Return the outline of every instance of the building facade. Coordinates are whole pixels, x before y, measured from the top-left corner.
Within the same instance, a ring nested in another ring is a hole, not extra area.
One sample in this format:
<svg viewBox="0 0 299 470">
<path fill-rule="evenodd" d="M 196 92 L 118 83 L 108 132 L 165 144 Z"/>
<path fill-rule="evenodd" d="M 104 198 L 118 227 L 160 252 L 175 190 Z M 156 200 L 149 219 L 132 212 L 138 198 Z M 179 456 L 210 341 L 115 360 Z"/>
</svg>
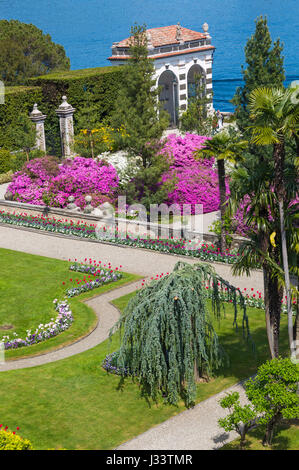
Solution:
<svg viewBox="0 0 299 470">
<path fill-rule="evenodd" d="M 200 75 L 201 85 L 204 87 L 206 95 L 209 100 L 208 105 L 209 112 L 213 112 L 212 85 L 212 71 L 213 55 L 215 48 L 211 43 L 211 37 L 208 32 L 209 26 L 205 23 L 203 26 L 203 32 L 198 32 L 182 27 L 179 24 L 175 25 L 150 29 L 146 30 L 148 46 L 148 56 L 154 60 L 156 85 L 161 87 L 160 100 L 164 109 L 169 113 L 171 125 L 176 126 L 178 121 L 179 115 L 187 109 L 188 101 L 194 94 L 196 77 Z M 112 54 L 108 59 L 112 65 L 124 65 L 129 58 L 129 45 L 130 37 L 119 42 L 113 43 L 112 50 Z"/>
</svg>

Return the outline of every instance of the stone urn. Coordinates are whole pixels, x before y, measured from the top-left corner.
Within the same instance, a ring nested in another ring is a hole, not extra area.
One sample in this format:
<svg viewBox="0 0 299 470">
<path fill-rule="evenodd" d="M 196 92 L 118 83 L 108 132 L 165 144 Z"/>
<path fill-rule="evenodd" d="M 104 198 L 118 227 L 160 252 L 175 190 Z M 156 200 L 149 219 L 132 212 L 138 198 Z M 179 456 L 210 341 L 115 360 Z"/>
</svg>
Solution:
<svg viewBox="0 0 299 470">
<path fill-rule="evenodd" d="M 91 206 L 92 196 L 87 195 L 85 198 L 86 203 L 87 203 L 84 209 L 84 213 L 86 214 L 90 214 L 93 210 L 94 209 L 92 205 Z"/>
<path fill-rule="evenodd" d="M 68 198 L 69 204 L 67 205 L 67 209 L 70 210 L 77 210 L 77 206 L 74 202 L 75 200 L 74 196 L 69 196 Z"/>
<path fill-rule="evenodd" d="M 13 195 L 11 191 L 7 191 L 4 196 L 4 199 L 8 201 L 12 201 L 13 199 Z"/>
</svg>

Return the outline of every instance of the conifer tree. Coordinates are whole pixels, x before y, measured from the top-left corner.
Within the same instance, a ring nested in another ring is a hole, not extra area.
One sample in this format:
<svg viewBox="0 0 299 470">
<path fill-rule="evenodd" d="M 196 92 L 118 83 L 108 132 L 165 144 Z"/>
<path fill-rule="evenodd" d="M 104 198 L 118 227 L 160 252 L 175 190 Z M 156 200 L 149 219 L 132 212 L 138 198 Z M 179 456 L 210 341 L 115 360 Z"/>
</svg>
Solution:
<svg viewBox="0 0 299 470">
<path fill-rule="evenodd" d="M 243 326 L 249 338 L 250 334 L 244 299 L 240 291 L 218 276 L 210 266 L 200 263 L 193 265 L 178 261 L 172 273 L 153 281 L 138 292 L 136 296 L 130 300 L 123 315 L 112 331 L 121 328 L 122 335 L 120 348 L 117 354 L 117 368 L 124 376 L 127 370 L 139 380 L 145 394 L 155 399 L 161 394 L 172 404 L 176 404 L 180 397 L 183 397 L 188 407 L 194 403 L 196 395 L 196 383 L 201 376 L 206 378 L 224 362 L 225 355 L 212 324 L 207 305 L 208 296 L 206 287 L 210 286 L 212 293 L 212 309 L 216 317 L 220 320 L 224 309 L 220 294 L 226 289 L 234 306 L 236 323 L 237 319 L 238 303 L 243 311 Z"/>
<path fill-rule="evenodd" d="M 256 88 L 261 86 L 270 87 L 282 87 L 285 76 L 283 65 L 283 58 L 281 55 L 283 47 L 279 39 L 272 44 L 272 42 L 267 23 L 267 18 L 261 16 L 256 21 L 256 28 L 255 32 L 247 42 L 245 49 L 245 56 L 247 67 L 242 66 L 242 73 L 244 82 L 243 86 L 237 88 L 235 96 L 233 98 L 232 102 L 236 107 L 235 114 L 238 127 L 244 134 L 245 128 L 251 124 L 249 107 L 248 106 L 250 93 Z"/>
<path fill-rule="evenodd" d="M 155 70 L 153 60 L 148 57 L 146 30 L 146 25 L 140 26 L 136 25 L 131 28 L 130 46 L 129 50 L 130 58 L 125 68 L 125 77 L 124 84 L 120 90 L 116 101 L 115 110 L 111 119 L 112 126 L 116 128 L 124 127 L 126 131 L 127 135 L 124 140 L 125 145 L 131 156 L 141 157 L 141 165 L 145 168 L 151 165 L 151 158 L 156 152 L 157 145 L 161 138 L 163 131 L 167 128 L 168 120 L 166 112 L 161 110 L 159 104 L 159 90 L 156 86 L 156 82 L 153 77 Z"/>
</svg>

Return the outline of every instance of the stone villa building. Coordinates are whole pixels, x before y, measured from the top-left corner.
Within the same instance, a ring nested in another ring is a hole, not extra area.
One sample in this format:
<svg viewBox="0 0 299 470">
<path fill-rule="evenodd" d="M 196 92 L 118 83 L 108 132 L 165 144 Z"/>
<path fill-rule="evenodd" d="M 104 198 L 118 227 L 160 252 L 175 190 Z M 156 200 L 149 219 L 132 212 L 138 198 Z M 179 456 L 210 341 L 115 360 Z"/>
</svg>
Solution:
<svg viewBox="0 0 299 470">
<path fill-rule="evenodd" d="M 148 56 L 154 60 L 156 84 L 161 87 L 160 100 L 165 110 L 169 113 L 171 124 L 176 126 L 179 113 L 185 111 L 188 105 L 188 99 L 194 92 L 195 76 L 200 74 L 202 84 L 205 88 L 207 97 L 211 99 L 208 105 L 210 111 L 213 111 L 212 90 L 212 71 L 213 55 L 215 47 L 211 45 L 211 37 L 208 31 L 209 28 L 206 22 L 202 27 L 204 32 L 198 32 L 182 27 L 179 24 L 175 25 L 149 29 L 146 31 L 148 43 Z M 112 65 L 121 65 L 125 64 L 129 57 L 129 38 L 114 43 L 112 47 L 112 54 L 108 59 Z"/>
</svg>

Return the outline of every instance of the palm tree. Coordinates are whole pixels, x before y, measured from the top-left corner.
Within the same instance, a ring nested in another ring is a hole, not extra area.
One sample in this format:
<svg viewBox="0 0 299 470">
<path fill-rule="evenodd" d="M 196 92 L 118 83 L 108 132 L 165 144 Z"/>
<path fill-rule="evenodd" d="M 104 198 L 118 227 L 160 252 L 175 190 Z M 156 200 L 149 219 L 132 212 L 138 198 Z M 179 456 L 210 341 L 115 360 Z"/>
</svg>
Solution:
<svg viewBox="0 0 299 470">
<path fill-rule="evenodd" d="M 274 169 L 274 163 L 272 159 L 260 159 L 258 155 L 248 154 L 241 166 L 232 172 L 230 180 L 230 192 L 229 209 L 231 213 L 235 213 L 236 209 L 242 207 L 245 196 L 249 196 L 248 200 L 243 209 L 244 221 L 249 228 L 245 241 L 239 250 L 241 254 L 233 268 L 233 274 L 248 274 L 258 266 L 262 267 L 264 279 L 264 293 L 266 328 L 271 357 L 279 357 L 279 339 L 281 308 L 283 297 L 283 278 L 280 227 L 279 210 L 276 195 L 271 187 Z M 299 242 L 298 230 L 296 230 L 295 223 L 296 214 L 293 207 L 288 203 L 295 197 L 297 186 L 293 163 L 288 160 L 285 168 L 286 180 L 286 198 L 285 221 L 287 229 L 287 241 L 290 248 L 291 254 L 295 253 L 295 247 Z M 290 261 L 295 265 L 296 261 L 290 256 Z"/>
<path fill-rule="evenodd" d="M 289 272 L 284 213 L 285 209 L 286 189 L 284 177 L 285 157 L 285 139 L 294 137 L 298 145 L 299 115 L 299 106 L 297 100 L 293 100 L 294 94 L 294 89 L 267 88 L 261 87 L 252 91 L 249 98 L 249 107 L 254 124 L 250 126 L 252 130 L 252 142 L 258 145 L 273 145 L 274 174 L 273 175 L 273 189 L 278 201 L 283 262 L 288 311 L 288 328 L 291 353 L 294 354 L 293 329 L 293 319 L 291 301 L 291 290 Z"/>
<path fill-rule="evenodd" d="M 230 131 L 223 130 L 213 136 L 210 140 L 206 140 L 205 147 L 195 152 L 195 157 L 202 158 L 207 157 L 214 157 L 217 161 L 220 202 L 221 227 L 220 244 L 221 252 L 226 250 L 226 239 L 224 227 L 224 221 L 227 198 L 226 195 L 226 187 L 225 182 L 226 178 L 225 163 L 226 161 L 235 164 L 241 160 L 243 151 L 247 148 L 248 142 L 240 139 L 240 136 L 234 131 Z"/>
</svg>

